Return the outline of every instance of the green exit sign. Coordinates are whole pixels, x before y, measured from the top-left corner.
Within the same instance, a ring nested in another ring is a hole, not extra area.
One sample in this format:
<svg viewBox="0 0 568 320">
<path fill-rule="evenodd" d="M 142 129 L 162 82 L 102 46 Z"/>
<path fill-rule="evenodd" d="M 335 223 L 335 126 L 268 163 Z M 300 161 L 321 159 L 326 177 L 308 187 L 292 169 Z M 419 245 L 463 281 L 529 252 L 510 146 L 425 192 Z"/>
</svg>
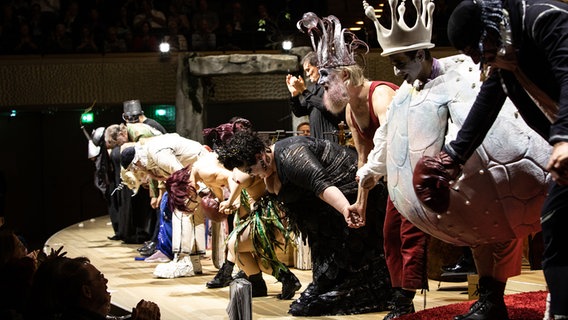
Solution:
<svg viewBox="0 0 568 320">
<path fill-rule="evenodd" d="M 94 117 L 93 113 L 83 113 L 81 117 L 81 122 L 84 123 L 93 123 L 94 119 Z"/>
</svg>

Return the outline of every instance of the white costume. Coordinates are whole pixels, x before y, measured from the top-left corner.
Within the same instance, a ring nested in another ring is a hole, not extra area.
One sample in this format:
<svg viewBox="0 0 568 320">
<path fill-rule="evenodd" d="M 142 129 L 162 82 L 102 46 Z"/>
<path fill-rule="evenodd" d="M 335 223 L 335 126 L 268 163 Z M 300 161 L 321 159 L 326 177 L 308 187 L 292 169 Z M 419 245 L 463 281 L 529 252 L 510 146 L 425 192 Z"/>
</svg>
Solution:
<svg viewBox="0 0 568 320">
<path fill-rule="evenodd" d="M 208 149 L 200 143 L 180 136 L 176 132 L 159 136 L 153 137 L 145 141 L 141 146 L 142 156 L 146 153 L 146 163 L 144 163 L 145 168 L 156 176 L 166 178 L 176 171 L 194 163 L 202 153 L 209 153 Z M 135 151 L 138 155 L 139 148 Z"/>
<path fill-rule="evenodd" d="M 406 82 L 400 88 L 392 102 L 387 115 L 387 122 L 378 129 L 374 138 L 374 148 L 368 156 L 368 161 L 358 172 L 361 181 L 371 176 L 378 178 L 387 175 L 389 195 L 399 212 L 413 224 L 429 234 L 452 244 L 472 246 L 521 238 L 540 229 L 540 208 L 545 198 L 549 177 L 544 169 L 550 149 L 548 143 L 527 126 L 517 114 L 514 106 L 508 100 L 482 145 L 464 166 L 462 176 L 452 185 L 448 212 L 439 215 L 422 206 L 415 194 L 412 182 L 414 166 L 423 155 L 433 156 L 439 153 L 446 139 L 452 139 L 464 120 L 480 88 L 479 69 L 467 56 L 458 55 L 439 60 L 441 67 L 441 75 L 430 81 L 419 91 Z"/>
</svg>

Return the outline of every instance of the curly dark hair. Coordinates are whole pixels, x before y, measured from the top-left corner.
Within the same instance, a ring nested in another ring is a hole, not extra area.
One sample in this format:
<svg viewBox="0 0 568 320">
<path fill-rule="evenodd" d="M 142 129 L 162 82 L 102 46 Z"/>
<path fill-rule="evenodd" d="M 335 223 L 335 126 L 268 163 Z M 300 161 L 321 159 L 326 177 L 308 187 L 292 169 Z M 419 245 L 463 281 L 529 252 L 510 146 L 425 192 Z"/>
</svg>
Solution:
<svg viewBox="0 0 568 320">
<path fill-rule="evenodd" d="M 230 170 L 241 167 L 247 167 L 255 164 L 257 161 L 256 155 L 267 149 L 267 145 L 256 133 L 245 131 L 238 131 L 227 144 L 217 149 L 218 159 L 226 168 Z"/>
<path fill-rule="evenodd" d="M 172 212 L 176 209 L 180 211 L 188 211 L 186 204 L 189 201 L 197 203 L 197 190 L 189 183 L 191 172 L 190 166 L 188 166 L 175 172 L 167 179 L 165 184 L 168 195 L 168 207 Z"/>
<path fill-rule="evenodd" d="M 241 131 L 252 131 L 252 123 L 247 119 L 238 117 L 234 117 L 227 123 L 222 124 L 214 128 L 207 128 L 202 130 L 203 134 L 206 139 L 211 141 L 213 145 L 214 149 L 227 143 L 233 136 L 236 132 Z"/>
</svg>

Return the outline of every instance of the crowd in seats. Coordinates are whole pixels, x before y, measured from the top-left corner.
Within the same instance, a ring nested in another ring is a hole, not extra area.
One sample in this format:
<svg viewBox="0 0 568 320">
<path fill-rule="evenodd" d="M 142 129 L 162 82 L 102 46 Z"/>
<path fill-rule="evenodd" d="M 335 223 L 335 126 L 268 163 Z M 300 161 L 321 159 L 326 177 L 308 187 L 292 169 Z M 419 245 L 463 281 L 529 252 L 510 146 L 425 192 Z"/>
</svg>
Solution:
<svg viewBox="0 0 568 320">
<path fill-rule="evenodd" d="M 285 11 L 282 4 L 238 1 L 198 0 L 170 0 L 164 1 L 142 0 L 90 1 L 68 0 L 13 0 L 2 1 L 0 20 L 0 55 L 11 55 L 89 53 L 135 52 L 157 52 L 159 44 L 164 41 L 169 42 L 172 49 L 182 51 L 250 50 L 265 49 L 269 38 L 278 40 L 269 34 L 275 32 L 274 28 L 266 28 L 274 17 Z"/>
</svg>

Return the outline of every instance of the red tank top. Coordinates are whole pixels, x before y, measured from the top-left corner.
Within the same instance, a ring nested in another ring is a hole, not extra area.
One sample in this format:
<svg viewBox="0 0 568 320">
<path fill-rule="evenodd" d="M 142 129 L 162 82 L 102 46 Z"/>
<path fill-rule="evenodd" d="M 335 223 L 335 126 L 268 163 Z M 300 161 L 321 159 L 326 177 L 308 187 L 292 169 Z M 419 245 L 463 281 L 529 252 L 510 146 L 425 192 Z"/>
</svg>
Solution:
<svg viewBox="0 0 568 320">
<path fill-rule="evenodd" d="M 380 125 L 378 117 L 375 115 L 373 107 L 372 96 L 375 89 L 380 85 L 386 85 L 396 91 L 399 87 L 392 83 L 384 81 L 373 81 L 370 87 L 368 96 L 368 100 L 370 121 L 369 126 L 365 130 L 361 130 L 358 125 L 352 111 L 350 115 L 354 128 L 358 132 L 360 136 L 367 140 L 372 140 L 376 130 L 378 129 Z"/>
</svg>

